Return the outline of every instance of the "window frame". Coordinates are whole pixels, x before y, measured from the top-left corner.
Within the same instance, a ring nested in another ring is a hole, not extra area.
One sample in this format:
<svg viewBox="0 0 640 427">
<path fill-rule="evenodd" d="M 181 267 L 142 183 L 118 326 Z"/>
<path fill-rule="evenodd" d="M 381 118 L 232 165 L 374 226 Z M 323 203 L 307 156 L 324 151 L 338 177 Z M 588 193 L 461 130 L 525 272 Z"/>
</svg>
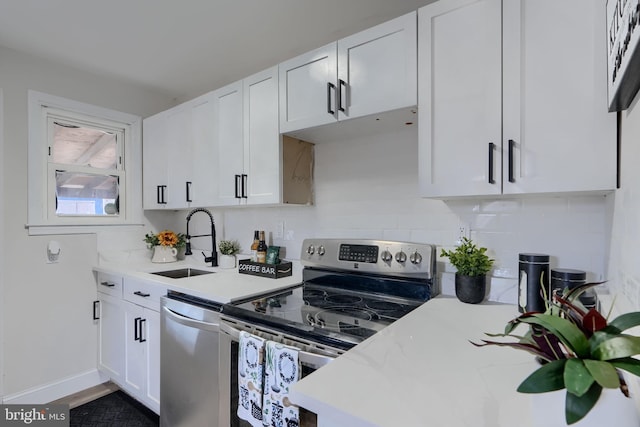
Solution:
<svg viewBox="0 0 640 427">
<path fill-rule="evenodd" d="M 26 226 L 30 234 L 81 233 L 97 231 L 105 226 L 115 226 L 142 225 L 142 175 L 141 166 L 142 154 L 141 134 L 142 126 L 142 117 L 35 91 L 29 90 L 28 95 L 28 146 L 29 150 L 28 159 L 29 176 L 28 187 L 28 222 Z M 121 161 L 118 169 L 122 174 L 120 184 L 120 212 L 118 216 L 57 216 L 55 210 L 55 164 L 49 162 L 49 116 L 81 122 L 86 121 L 92 124 L 104 124 L 123 129 L 123 138 L 120 149 Z"/>
</svg>

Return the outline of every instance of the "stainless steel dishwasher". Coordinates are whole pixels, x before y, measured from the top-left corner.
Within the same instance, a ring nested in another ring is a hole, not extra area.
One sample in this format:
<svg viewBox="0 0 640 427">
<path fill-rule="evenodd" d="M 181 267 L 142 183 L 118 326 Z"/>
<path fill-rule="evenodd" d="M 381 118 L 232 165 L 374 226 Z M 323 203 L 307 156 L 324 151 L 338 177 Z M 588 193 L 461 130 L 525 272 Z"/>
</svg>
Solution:
<svg viewBox="0 0 640 427">
<path fill-rule="evenodd" d="M 217 424 L 219 413 L 219 374 L 218 369 L 220 304 L 175 292 L 169 291 L 168 295 L 161 298 L 161 328 L 160 425 L 164 427 L 198 427 Z"/>
</svg>

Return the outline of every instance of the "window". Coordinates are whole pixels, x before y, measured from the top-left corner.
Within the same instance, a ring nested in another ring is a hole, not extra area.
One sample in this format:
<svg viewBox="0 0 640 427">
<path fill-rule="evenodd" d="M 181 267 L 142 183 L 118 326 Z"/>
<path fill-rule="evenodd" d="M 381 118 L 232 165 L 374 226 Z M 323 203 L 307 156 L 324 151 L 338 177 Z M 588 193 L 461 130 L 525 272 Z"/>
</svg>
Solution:
<svg viewBox="0 0 640 427">
<path fill-rule="evenodd" d="M 132 224 L 139 216 L 141 190 L 140 167 L 126 168 L 128 164 L 141 165 L 140 118 L 126 114 L 31 91 L 29 97 L 29 228 L 41 226 L 83 226 Z"/>
<path fill-rule="evenodd" d="M 124 129 L 116 124 L 93 120 L 53 109 L 46 108 L 45 112 L 48 124 L 48 178 L 50 203 L 53 207 L 49 213 L 58 217 L 71 216 L 118 216 L 121 192 L 119 184 L 127 179 L 122 163 L 121 147 L 124 139 Z"/>
</svg>

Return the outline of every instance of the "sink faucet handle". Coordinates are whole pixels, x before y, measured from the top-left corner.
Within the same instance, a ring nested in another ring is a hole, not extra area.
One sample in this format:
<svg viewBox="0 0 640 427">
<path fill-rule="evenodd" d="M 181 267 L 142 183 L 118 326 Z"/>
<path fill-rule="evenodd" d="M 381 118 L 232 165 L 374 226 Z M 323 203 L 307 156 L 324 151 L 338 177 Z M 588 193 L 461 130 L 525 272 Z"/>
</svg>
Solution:
<svg viewBox="0 0 640 427">
<path fill-rule="evenodd" d="M 204 262 L 206 263 L 214 261 L 213 260 L 213 256 L 209 257 L 208 258 L 204 252 L 201 252 L 204 258 Z"/>
</svg>

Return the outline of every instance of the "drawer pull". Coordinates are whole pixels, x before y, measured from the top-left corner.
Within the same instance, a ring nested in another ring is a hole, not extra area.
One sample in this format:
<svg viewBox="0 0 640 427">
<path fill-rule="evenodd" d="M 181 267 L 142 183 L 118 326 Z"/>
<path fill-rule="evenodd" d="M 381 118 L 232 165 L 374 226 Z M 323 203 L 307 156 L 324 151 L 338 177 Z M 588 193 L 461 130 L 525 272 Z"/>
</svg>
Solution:
<svg viewBox="0 0 640 427">
<path fill-rule="evenodd" d="M 135 291 L 134 294 L 135 295 L 142 297 L 148 297 L 151 295 L 148 293 L 144 293 L 140 291 Z"/>
<path fill-rule="evenodd" d="M 110 287 L 115 287 L 115 283 L 110 283 L 106 281 L 99 283 L 103 286 L 108 287 L 112 288 Z"/>
</svg>

